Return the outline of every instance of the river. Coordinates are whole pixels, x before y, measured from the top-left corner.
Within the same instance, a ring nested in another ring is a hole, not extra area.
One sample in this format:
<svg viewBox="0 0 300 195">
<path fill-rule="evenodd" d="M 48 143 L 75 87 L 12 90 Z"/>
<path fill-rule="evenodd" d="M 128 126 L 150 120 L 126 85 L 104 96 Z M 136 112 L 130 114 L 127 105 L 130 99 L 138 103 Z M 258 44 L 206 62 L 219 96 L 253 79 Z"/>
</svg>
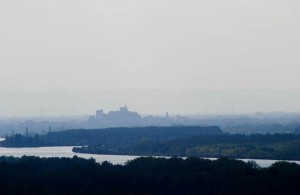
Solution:
<svg viewBox="0 0 300 195">
<path fill-rule="evenodd" d="M 139 157 L 140 156 L 118 155 L 106 155 L 90 154 L 74 153 L 72 150 L 73 147 L 69 146 L 63 146 L 65 147 L 58 146 L 60 147 L 50 147 L 28 148 L 6 148 L 0 147 L 0 156 L 9 156 L 20 157 L 25 155 L 28 156 L 49 157 L 72 157 L 75 155 L 87 159 L 93 158 L 98 162 L 108 161 L 114 164 L 123 164 L 129 160 L 132 160 Z M 252 159 L 239 159 L 246 162 L 251 161 L 255 161 L 259 166 L 263 167 L 267 167 L 271 165 L 276 162 L 278 161 L 276 160 L 272 160 Z M 300 161 L 287 161 L 290 162 L 294 162 L 300 165 Z M 207 159 L 213 160 L 217 159 L 215 158 L 209 158 Z"/>
<path fill-rule="evenodd" d="M 6 148 L 0 147 L 0 156 L 9 156 L 20 157 L 24 155 L 28 156 L 49 157 L 72 157 L 75 155 L 87 159 L 93 158 L 98 162 L 108 161 L 114 164 L 123 164 L 129 160 L 131 160 L 137 158 L 138 156 L 116 155 L 104 155 L 90 154 L 74 153 L 72 150 L 73 147 L 67 146 L 62 146 L 57 147 L 49 147 L 27 148 Z"/>
</svg>

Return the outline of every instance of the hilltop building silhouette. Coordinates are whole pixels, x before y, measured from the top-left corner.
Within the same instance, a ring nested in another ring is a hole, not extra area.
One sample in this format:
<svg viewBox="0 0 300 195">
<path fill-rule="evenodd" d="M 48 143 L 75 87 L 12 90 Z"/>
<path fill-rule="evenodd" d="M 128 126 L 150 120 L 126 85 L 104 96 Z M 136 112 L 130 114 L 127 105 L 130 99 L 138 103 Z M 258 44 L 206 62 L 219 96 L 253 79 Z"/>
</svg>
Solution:
<svg viewBox="0 0 300 195">
<path fill-rule="evenodd" d="M 143 121 L 141 116 L 136 112 L 129 111 L 127 107 L 127 105 L 123 106 L 125 107 L 120 107 L 120 109 L 116 111 L 108 111 L 108 113 L 105 113 L 103 109 L 96 110 L 96 114 L 90 117 L 89 122 L 90 125 L 95 127 L 100 125 L 101 126 L 107 127 L 132 126 L 136 126 L 140 125 Z"/>
</svg>

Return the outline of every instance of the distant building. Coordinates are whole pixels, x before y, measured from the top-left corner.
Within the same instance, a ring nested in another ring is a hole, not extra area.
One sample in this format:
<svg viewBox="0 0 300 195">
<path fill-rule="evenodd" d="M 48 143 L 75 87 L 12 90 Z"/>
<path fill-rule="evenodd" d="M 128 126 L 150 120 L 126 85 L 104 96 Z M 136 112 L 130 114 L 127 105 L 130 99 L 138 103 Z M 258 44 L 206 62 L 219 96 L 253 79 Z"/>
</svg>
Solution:
<svg viewBox="0 0 300 195">
<path fill-rule="evenodd" d="M 103 109 L 99 109 L 101 110 L 96 110 L 96 118 L 99 118 L 97 119 L 102 118 L 103 118 L 104 114 L 104 113 Z"/>
<path fill-rule="evenodd" d="M 107 115 L 106 114 L 106 118 L 116 120 L 140 120 L 141 118 L 141 117 L 137 112 L 133 112 L 128 110 L 127 105 L 123 106 L 125 107 L 120 107 L 120 110 L 118 111 L 109 111 Z"/>
<path fill-rule="evenodd" d="M 124 106 L 119 108 L 119 110 L 115 111 L 109 111 L 108 113 L 104 113 L 103 109 L 96 110 L 96 115 L 90 116 L 90 117 L 86 124 L 88 129 L 89 128 L 110 127 L 123 127 L 144 126 L 152 126 L 150 125 L 159 126 L 166 126 L 171 125 L 177 122 L 177 119 L 170 117 L 168 112 L 166 112 L 165 117 L 153 116 L 142 117 L 139 113 L 131 111 L 128 109 L 126 103 Z"/>
<path fill-rule="evenodd" d="M 120 107 L 120 112 L 128 112 L 128 109 L 126 103 L 124 107 Z"/>
<path fill-rule="evenodd" d="M 90 120 L 98 122 L 104 122 L 107 124 L 119 124 L 120 122 L 123 123 L 134 123 L 141 122 L 142 117 L 136 112 L 129 111 L 127 107 L 127 105 L 123 106 L 125 107 L 119 107 L 121 108 L 117 111 L 109 111 L 108 113 L 104 113 L 103 109 L 96 110 L 96 115 L 90 117 Z"/>
</svg>

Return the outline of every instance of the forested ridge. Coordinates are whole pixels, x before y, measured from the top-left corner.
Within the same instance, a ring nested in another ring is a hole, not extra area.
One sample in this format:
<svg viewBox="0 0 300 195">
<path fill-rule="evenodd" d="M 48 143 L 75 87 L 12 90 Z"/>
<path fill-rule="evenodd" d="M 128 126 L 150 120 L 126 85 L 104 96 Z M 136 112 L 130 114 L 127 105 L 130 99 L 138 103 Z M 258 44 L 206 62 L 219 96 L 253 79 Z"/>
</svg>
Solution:
<svg viewBox="0 0 300 195">
<path fill-rule="evenodd" d="M 87 130 L 70 130 L 59 132 L 50 132 L 45 135 L 39 135 L 29 136 L 18 134 L 11 136 L 7 136 L 5 141 L 1 142 L 1 147 L 29 147 L 52 146 L 80 146 L 73 149 L 74 152 L 100 154 L 142 155 L 149 156 L 168 156 L 191 157 L 217 157 L 264 159 L 287 160 L 300 160 L 300 134 L 252 134 L 248 135 L 242 134 L 230 134 L 222 132 L 220 128 L 214 126 L 208 127 L 186 126 L 176 126 L 172 127 L 144 127 L 97 129 Z"/>
<path fill-rule="evenodd" d="M 180 138 L 201 135 L 209 135 L 222 134 L 224 133 L 219 127 L 215 126 L 202 127 L 198 126 L 181 126 L 159 127 L 154 126 L 152 127 L 122 127 L 118 128 L 96 129 L 81 129 L 69 130 L 57 132 L 49 132 L 45 135 L 41 135 L 29 136 L 18 134 L 6 137 L 5 141 L 1 142 L 1 146 L 6 147 L 26 147 L 49 146 L 72 146 L 93 145 L 101 143 L 107 145 L 127 145 L 140 143 L 142 139 L 143 140 L 159 141 L 172 140 Z"/>
<path fill-rule="evenodd" d="M 213 161 L 195 158 L 186 158 L 188 159 L 174 158 L 169 159 L 161 158 L 139 158 L 128 162 L 124 165 L 114 165 L 108 162 L 104 162 L 100 164 L 96 163 L 93 159 L 89 160 L 82 159 L 75 156 L 72 158 L 49 158 L 27 157 L 18 158 L 10 157 L 0 157 L 0 194 L 28 194 L 32 195 L 37 194 L 132 194 L 198 194 L 221 195 L 227 194 L 234 195 L 248 195 L 284 194 L 295 195 L 300 193 L 300 166 L 294 163 L 278 162 L 267 168 L 261 168 L 253 162 L 246 163 L 241 161 L 231 159 L 223 158 Z"/>
<path fill-rule="evenodd" d="M 159 141 L 143 140 L 136 144 L 132 144 L 123 146 L 117 145 L 106 145 L 99 143 L 99 144 L 82 147 L 76 147 L 72 150 L 75 152 L 101 154 L 120 154 L 141 155 L 164 156 L 198 157 L 214 157 L 218 158 L 221 157 L 240 158 L 263 159 L 288 160 L 300 160 L 300 135 L 290 134 L 256 134 L 248 135 L 236 134 L 232 135 L 228 134 L 220 134 L 218 135 L 205 135 L 188 137 L 171 140 L 163 140 Z"/>
</svg>

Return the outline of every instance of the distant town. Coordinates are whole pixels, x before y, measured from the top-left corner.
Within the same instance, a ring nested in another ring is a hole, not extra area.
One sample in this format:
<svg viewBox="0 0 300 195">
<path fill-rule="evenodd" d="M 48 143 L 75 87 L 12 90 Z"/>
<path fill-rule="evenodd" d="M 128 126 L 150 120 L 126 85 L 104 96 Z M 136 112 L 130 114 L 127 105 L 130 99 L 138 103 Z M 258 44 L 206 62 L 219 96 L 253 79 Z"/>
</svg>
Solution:
<svg viewBox="0 0 300 195">
<path fill-rule="evenodd" d="M 282 112 L 266 113 L 243 114 L 221 115 L 182 116 L 174 114 L 170 114 L 167 112 L 159 116 L 155 115 L 142 115 L 137 112 L 131 110 L 125 105 L 114 111 L 109 111 L 105 112 L 102 108 L 95 111 L 95 114 L 86 116 L 66 117 L 44 117 L 28 119 L 17 118 L 7 119 L 0 119 L 0 128 L 1 136 L 10 135 L 16 133 L 27 134 L 25 133 L 34 134 L 45 134 L 52 131 L 61 131 L 71 129 L 94 129 L 116 127 L 135 127 L 158 126 L 205 126 L 216 125 L 220 127 L 223 131 L 231 133 L 291 133 L 295 132 L 295 129 L 300 126 L 300 113 L 286 113 Z"/>
<path fill-rule="evenodd" d="M 123 107 L 119 107 L 121 108 L 117 111 L 108 111 L 108 113 L 105 113 L 103 109 L 97 110 L 96 109 L 96 114 L 91 116 L 88 120 L 86 125 L 90 128 L 117 127 L 126 127 L 131 126 L 129 127 L 138 126 L 163 126 L 178 125 L 186 122 L 185 118 L 177 115 L 176 117 L 169 117 L 168 112 L 166 112 L 165 117 L 154 116 L 150 115 L 148 116 L 142 117 L 139 113 L 131 111 L 130 112 L 126 105 Z"/>
</svg>

